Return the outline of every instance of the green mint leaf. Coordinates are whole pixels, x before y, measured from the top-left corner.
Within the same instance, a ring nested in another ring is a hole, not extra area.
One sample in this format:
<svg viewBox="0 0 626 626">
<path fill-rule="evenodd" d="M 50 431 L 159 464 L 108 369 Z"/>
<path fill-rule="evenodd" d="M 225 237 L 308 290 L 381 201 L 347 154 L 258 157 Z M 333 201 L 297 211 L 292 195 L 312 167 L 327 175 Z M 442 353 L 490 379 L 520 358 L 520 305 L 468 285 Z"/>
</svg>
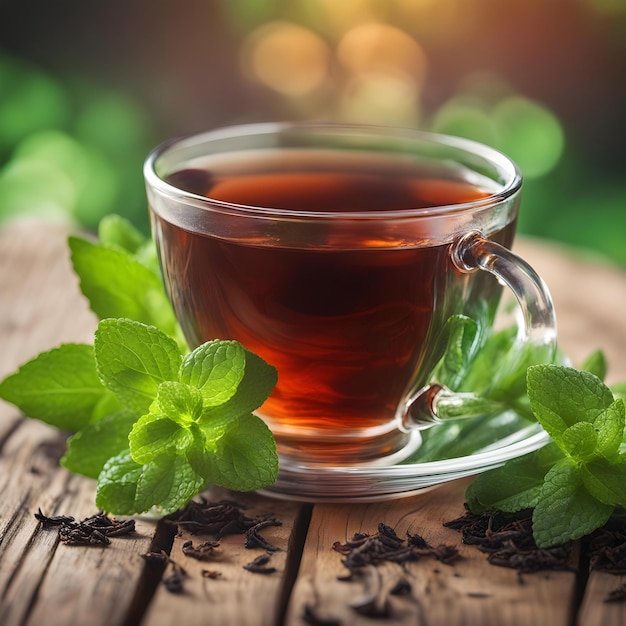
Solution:
<svg viewBox="0 0 626 626">
<path fill-rule="evenodd" d="M 147 465 L 143 466 L 141 474 L 137 482 L 134 507 L 139 512 L 147 511 L 155 507 L 163 514 L 170 514 L 185 505 L 204 488 L 206 482 L 204 478 L 195 473 L 184 456 L 163 454 Z"/>
<path fill-rule="evenodd" d="M 125 407 L 120 402 L 113 392 L 103 387 L 105 391 L 101 398 L 95 406 L 90 421 L 91 425 L 113 413 L 123 410 Z M 139 416 L 135 415 L 135 419 Z"/>
<path fill-rule="evenodd" d="M 108 415 L 85 427 L 68 439 L 66 452 L 60 461 L 62 465 L 73 472 L 97 479 L 107 460 L 128 450 L 128 436 L 136 419 L 136 415 L 131 411 L 123 410 Z"/>
<path fill-rule="evenodd" d="M 65 344 L 57 348 L 43 353 L 20 367 L 17 372 L 9 376 L 0 383 L 0 397 L 17 406 L 28 416 L 50 424 L 62 430 L 76 431 L 88 424 L 99 401 L 108 393 L 98 378 L 92 346 L 80 344 Z"/>
<path fill-rule="evenodd" d="M 214 473 L 211 477 L 211 481 L 223 487 L 240 491 L 247 491 L 261 488 L 275 482 L 278 471 L 278 460 L 274 438 L 265 423 L 259 418 L 249 413 L 232 423 L 222 436 L 216 443 L 216 449 L 213 458 Z"/>
<path fill-rule="evenodd" d="M 128 219 L 116 214 L 109 214 L 102 218 L 98 226 L 98 238 L 101 243 L 108 245 L 116 246 L 132 254 L 134 254 L 148 242 L 148 238 L 141 233 Z"/>
<path fill-rule="evenodd" d="M 478 326 L 474 320 L 464 315 L 459 314 L 450 317 L 444 326 L 439 343 L 446 344 L 444 355 L 434 375 L 437 381 L 454 390 L 458 387 L 466 376 L 477 346 Z"/>
<path fill-rule="evenodd" d="M 175 341 L 156 328 L 135 321 L 120 319 L 107 319 L 101 321 L 95 334 L 94 347 L 98 373 L 104 385 L 114 393 L 125 405 L 141 414 L 148 410 L 157 393 L 159 385 L 164 381 L 177 379 L 182 357 Z"/>
<path fill-rule="evenodd" d="M 470 367 L 459 391 L 468 391 L 482 394 L 493 387 L 494 364 L 498 363 L 501 359 L 503 354 L 506 354 L 511 348 L 515 342 L 516 332 L 516 328 L 509 328 L 489 335 L 483 345 L 477 353 Z"/>
<path fill-rule="evenodd" d="M 621 444 L 623 440 L 626 421 L 625 408 L 624 402 L 621 398 L 616 400 L 596 417 L 593 424 L 598 434 L 598 453 L 602 455 L 609 460 L 615 460 L 619 452 Z"/>
<path fill-rule="evenodd" d="M 546 474 L 545 481 L 533 513 L 533 535 L 538 546 L 544 548 L 560 544 L 583 537 L 606 523 L 615 507 L 604 503 L 593 497 L 584 486 L 580 470 L 572 460 L 567 459 L 558 463 Z"/>
<path fill-rule="evenodd" d="M 74 269 L 79 277 L 81 290 L 89 301 L 91 308 L 100 319 L 111 318 L 127 318 L 158 327 L 170 336 L 179 338 L 180 330 L 165 292 L 160 276 L 145 266 L 126 251 L 116 247 L 92 243 L 79 237 L 70 237 L 69 241 Z"/>
<path fill-rule="evenodd" d="M 259 408 L 271 393 L 277 382 L 277 372 L 275 368 L 267 363 L 257 355 L 245 349 L 245 367 L 243 376 L 234 395 L 225 403 L 217 407 L 206 407 L 202 421 L 204 425 L 211 420 L 216 420 L 222 422 L 254 411 Z"/>
<path fill-rule="evenodd" d="M 563 435 L 567 428 L 578 422 L 586 422 L 593 423 L 600 413 L 612 404 L 614 400 L 610 389 L 598 378 L 593 374 L 568 367 L 547 364 L 532 366 L 527 371 L 528 392 L 531 408 L 537 419 L 554 441 L 562 445 Z"/>
<path fill-rule="evenodd" d="M 161 269 L 157 249 L 155 244 L 152 240 L 148 240 L 145 245 L 136 250 L 135 257 L 141 264 L 145 266 L 162 279 Z M 180 326 L 176 325 L 177 336 L 181 337 L 184 340 Z M 186 340 L 181 346 L 184 350 L 187 348 Z"/>
<path fill-rule="evenodd" d="M 220 431 L 215 438 L 206 439 L 204 431 L 194 425 L 189 430 L 191 434 L 192 440 L 190 444 L 185 451 L 185 456 L 189 464 L 196 474 L 203 477 L 207 483 L 211 481 L 213 477 L 216 473 L 214 467 L 214 455 L 216 448 L 215 442 L 218 437 L 222 435 L 226 429 L 226 424 Z"/>
<path fill-rule="evenodd" d="M 601 381 L 605 379 L 607 371 L 607 363 L 603 350 L 596 350 L 590 355 L 585 360 L 579 369 L 596 375 Z"/>
<path fill-rule="evenodd" d="M 537 364 L 552 362 L 551 347 L 546 345 L 535 345 L 529 342 L 520 342 L 516 340 L 508 351 L 500 356 L 498 360 L 490 365 L 490 370 L 493 375 L 489 396 L 497 400 L 515 399 L 526 395 L 527 389 L 527 374 L 528 368 Z"/>
<path fill-rule="evenodd" d="M 562 438 L 563 448 L 569 456 L 576 460 L 585 461 L 589 460 L 597 456 L 598 436 L 593 424 L 586 422 L 578 422 L 567 428 L 563 433 Z"/>
<path fill-rule="evenodd" d="M 422 431 L 422 442 L 417 451 L 402 461 L 402 464 L 421 462 L 437 461 L 470 455 L 505 438 L 516 432 L 528 427 L 528 421 L 510 411 L 503 411 L 496 414 L 485 415 L 467 420 L 456 420 L 441 424 L 436 427 Z"/>
<path fill-rule="evenodd" d="M 111 214 L 103 218 L 100 222 L 98 230 L 98 237 L 101 244 L 122 249 L 131 254 L 138 261 L 149 269 L 156 275 L 161 277 L 160 267 L 156 247 L 153 240 L 145 236 L 131 222 L 116 214 Z"/>
<path fill-rule="evenodd" d="M 141 465 L 132 460 L 129 452 L 125 452 L 108 460 L 99 476 L 96 494 L 96 503 L 99 508 L 108 512 L 120 515 L 129 515 L 147 512 L 156 507 L 162 514 L 171 513 L 183 506 L 202 490 L 205 480 L 196 474 L 183 456 L 163 454 L 149 464 Z"/>
<path fill-rule="evenodd" d="M 135 499 L 137 488 L 137 483 L 142 473 L 143 467 L 132 460 L 129 450 L 107 460 L 99 476 L 96 493 L 96 504 L 101 510 L 120 515 L 131 515 L 147 511 L 150 507 L 140 511 L 136 508 Z"/>
<path fill-rule="evenodd" d="M 184 451 L 190 444 L 193 439 L 189 430 L 165 416 L 151 412 L 141 417 L 134 425 L 128 437 L 132 459 L 142 464 L 154 461 L 160 456 L 166 454 L 175 454 L 179 450 Z"/>
<path fill-rule="evenodd" d="M 222 405 L 234 396 L 240 383 L 244 376 L 246 361 L 246 355 L 243 347 L 237 341 L 226 341 L 214 340 L 203 344 L 195 349 L 184 358 L 180 371 L 180 382 L 196 388 L 202 393 L 205 407 Z"/>
<path fill-rule="evenodd" d="M 599 501 L 612 506 L 618 505 L 623 507 L 626 506 L 626 459 L 619 463 L 611 463 L 605 459 L 601 458 L 592 461 L 582 466 L 581 473 L 583 483 L 589 493 Z"/>
<path fill-rule="evenodd" d="M 563 458 L 563 454 L 555 444 L 551 443 L 541 449 L 519 458 L 507 462 L 503 466 L 479 475 L 473 481 L 466 490 L 465 496 L 470 510 L 474 513 L 497 510 L 505 512 L 514 512 L 533 507 L 537 504 L 543 485 L 545 476 L 551 466 L 557 461 Z"/>
<path fill-rule="evenodd" d="M 158 412 L 182 426 L 188 427 L 193 423 L 198 422 L 202 416 L 203 410 L 203 397 L 201 391 L 187 384 L 174 381 L 160 383 L 157 394 Z"/>
</svg>

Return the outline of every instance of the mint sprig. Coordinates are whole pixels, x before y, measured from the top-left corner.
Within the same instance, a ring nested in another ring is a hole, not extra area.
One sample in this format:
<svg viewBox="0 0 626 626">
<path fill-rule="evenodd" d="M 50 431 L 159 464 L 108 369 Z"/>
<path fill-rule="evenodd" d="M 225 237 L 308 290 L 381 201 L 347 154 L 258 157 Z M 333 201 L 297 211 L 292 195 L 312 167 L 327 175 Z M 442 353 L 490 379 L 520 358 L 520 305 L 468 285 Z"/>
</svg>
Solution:
<svg viewBox="0 0 626 626">
<path fill-rule="evenodd" d="M 533 507 L 533 534 L 538 547 L 549 547 L 582 537 L 605 524 L 617 506 L 626 507 L 626 454 L 623 449 L 625 421 L 624 400 L 615 398 L 610 388 L 597 376 L 590 372 L 559 365 L 546 364 L 531 366 L 527 373 L 527 391 L 531 409 L 537 420 L 553 440 L 546 448 L 517 459 L 477 477 L 465 492 L 470 509 L 476 513 L 491 510 L 511 512 Z M 602 358 L 597 355 L 587 362 L 602 374 L 605 370 Z"/>
<path fill-rule="evenodd" d="M 41 355 L 0 384 L 0 396 L 30 410 L 29 414 L 61 428 L 77 431 L 69 438 L 66 453 L 60 462 L 70 470 L 97 479 L 96 504 L 102 509 L 119 514 L 139 513 L 154 509 L 168 513 L 180 508 L 210 483 L 241 491 L 257 489 L 272 483 L 276 479 L 278 464 L 274 439 L 263 421 L 252 414 L 268 396 L 276 382 L 276 370 L 234 341 L 211 341 L 198 347 L 183 358 L 175 342 L 156 327 L 125 319 L 106 319 L 99 322 L 93 349 L 89 346 L 65 346 Z M 55 404 L 46 403 L 50 393 L 27 394 L 35 379 L 41 389 L 54 391 Z M 73 374 L 78 353 L 86 370 L 80 376 Z M 75 387 L 86 379 L 90 383 L 84 396 Z M 76 397 L 86 399 L 76 412 Z M 101 414 L 102 403 L 115 410 Z M 253 386 L 250 382 L 250 372 L 256 374 Z M 56 368 L 46 367 L 52 358 Z"/>
<path fill-rule="evenodd" d="M 62 464 L 70 470 L 97 479 L 96 505 L 114 514 L 132 514 L 155 510 L 163 514 L 177 510 L 211 483 L 241 491 L 258 489 L 274 482 L 279 468 L 274 439 L 264 422 L 253 414 L 270 394 L 278 378 L 275 369 L 234 341 L 210 341 L 189 352 L 165 293 L 161 279 L 154 244 L 121 217 L 109 216 L 100 223 L 98 243 L 77 237 L 69 237 L 72 262 L 84 295 L 100 320 L 92 345 L 67 344 L 43 353 L 0 382 L 0 397 L 18 406 L 26 415 L 71 432 Z"/>
</svg>

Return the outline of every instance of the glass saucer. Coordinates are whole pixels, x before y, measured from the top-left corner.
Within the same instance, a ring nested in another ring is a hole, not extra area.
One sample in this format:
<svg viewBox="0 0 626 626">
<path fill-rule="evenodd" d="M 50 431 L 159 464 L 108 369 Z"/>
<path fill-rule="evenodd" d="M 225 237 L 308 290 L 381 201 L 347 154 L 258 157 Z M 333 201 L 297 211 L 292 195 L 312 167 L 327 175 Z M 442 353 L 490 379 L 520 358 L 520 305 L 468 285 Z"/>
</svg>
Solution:
<svg viewBox="0 0 626 626">
<path fill-rule="evenodd" d="M 452 480 L 477 474 L 499 466 L 508 460 L 522 456 L 547 444 L 551 440 L 539 424 L 523 419 L 512 411 L 501 414 L 442 424 L 424 432 L 422 444 L 410 458 L 399 464 L 388 466 L 373 466 L 323 467 L 303 466 L 282 461 L 277 482 L 259 492 L 270 497 L 305 502 L 372 502 L 410 496 L 420 493 Z"/>
</svg>

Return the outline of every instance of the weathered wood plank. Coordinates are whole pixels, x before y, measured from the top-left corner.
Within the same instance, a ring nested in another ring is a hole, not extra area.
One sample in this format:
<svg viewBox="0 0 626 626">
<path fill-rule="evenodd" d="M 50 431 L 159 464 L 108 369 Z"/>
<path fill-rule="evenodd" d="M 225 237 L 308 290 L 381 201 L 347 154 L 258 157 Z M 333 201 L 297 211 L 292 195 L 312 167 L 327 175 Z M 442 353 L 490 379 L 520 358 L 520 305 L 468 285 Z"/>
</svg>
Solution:
<svg viewBox="0 0 626 626">
<path fill-rule="evenodd" d="M 95 482 L 68 473 L 57 465 L 63 444 L 56 430 L 44 424 L 22 418 L 16 408 L 0 402 L 0 564 L 0 623 L 6 626 L 44 623 L 50 626 L 91 623 L 112 626 L 124 623 L 143 569 L 139 554 L 149 549 L 155 524 L 140 523 L 136 536 L 114 540 L 107 549 L 60 545 L 55 530 L 42 530 L 33 515 L 40 506 L 47 515 L 66 514 L 80 519 L 95 513 Z M 2 300 L 0 313 L 0 378 L 13 371 L 20 364 L 42 351 L 68 341 L 91 341 L 96 322 L 81 295 L 71 268 L 66 243 L 67 229 L 62 225 L 22 223 L 0 230 L 0 292 Z"/>
<path fill-rule="evenodd" d="M 605 572 L 593 571 L 585 589 L 584 598 L 577 617 L 576 626 L 622 626 L 626 621 L 626 608 L 623 601 L 619 602 L 606 602 L 610 593 L 622 585 L 626 584 L 626 576 L 617 576 Z"/>
<path fill-rule="evenodd" d="M 34 429 L 22 427 L 13 438 L 20 449 L 12 468 L 7 450 L 3 453 L 0 471 L 8 470 L 19 482 L 7 491 L 8 497 L 2 503 L 0 515 L 10 515 L 9 523 L 2 529 L 0 591 L 2 598 L 0 621 L 4 626 L 47 623 L 53 625 L 83 625 L 89 615 L 89 623 L 96 625 L 123 624 L 142 573 L 142 562 L 139 555 L 149 549 L 155 525 L 138 521 L 137 532 L 130 536 L 113 539 L 107 548 L 72 546 L 59 543 L 56 529 L 42 529 L 33 516 L 40 506 L 47 515 L 66 514 L 81 519 L 95 513 L 94 482 L 69 473 L 51 464 L 44 468 L 45 461 L 36 447 L 27 463 L 23 457 L 29 450 L 28 443 L 19 440 L 23 431 L 32 446 L 37 446 Z M 26 467 L 34 462 L 33 468 L 40 468 L 34 473 L 26 473 Z"/>
<path fill-rule="evenodd" d="M 578 366 L 593 350 L 600 348 L 605 352 L 608 364 L 607 383 L 626 381 L 626 304 L 626 272 L 606 264 L 596 257 L 577 249 L 529 239 L 521 239 L 517 247 L 519 253 L 526 257 L 547 282 L 553 295 L 559 327 L 559 344 Z M 605 603 L 603 598 L 620 584 L 620 578 L 600 571 L 592 571 L 587 582 L 577 622 L 581 626 L 605 625 L 610 626 L 624 623 L 626 619 L 626 609 L 623 603 Z"/>
<path fill-rule="evenodd" d="M 219 555 L 208 561 L 201 561 L 185 556 L 181 547 L 190 540 L 197 545 L 214 537 L 183 532 L 175 538 L 171 558 L 186 571 L 183 593 L 173 594 L 160 584 L 141 626 L 164 626 L 177 622 L 190 626 L 199 626 L 209 623 L 224 626 L 278 626 L 296 572 L 300 551 L 299 536 L 304 531 L 308 520 L 307 507 L 299 504 L 268 499 L 255 494 L 230 494 L 221 490 L 207 494 L 213 502 L 223 499 L 234 500 L 243 505 L 245 514 L 250 517 L 267 517 L 280 519 L 282 525 L 263 529 L 260 534 L 280 550 L 272 552 L 267 567 L 277 568 L 275 572 L 268 574 L 255 573 L 244 570 L 243 566 L 266 552 L 261 549 L 245 549 L 244 544 L 245 535 L 240 534 L 228 535 L 220 539 Z M 218 578 L 213 579 L 203 576 L 203 570 L 219 572 Z"/>
<path fill-rule="evenodd" d="M 72 271 L 66 241 L 69 229 L 61 224 L 49 224 L 35 221 L 31 222 L 19 222 L 0 229 L 0 339 L 2 347 L 0 354 L 0 379 L 13 371 L 18 365 L 42 351 L 56 346 L 64 342 L 92 342 L 96 321 L 78 287 L 78 281 Z"/>
<path fill-rule="evenodd" d="M 135 590 L 142 588 L 144 567 L 139 554 L 148 550 L 155 525 L 141 521 L 139 535 L 133 539 L 119 538 L 106 550 L 58 545 L 54 532 L 40 530 L 32 515 L 40 505 L 47 514 L 66 513 L 81 517 L 93 513 L 93 483 L 56 468 L 49 452 L 55 441 L 55 431 L 42 424 L 23 420 L 14 408 L 0 402 L 0 623 L 6 626 L 45 623 L 49 626 L 85 623 L 123 625 L 131 606 L 138 607 Z M 79 291 L 68 258 L 65 227 L 34 222 L 0 229 L 0 379 L 37 353 L 66 341 L 91 341 L 95 321 Z M 383 623 L 445 624 L 536 623 L 565 624 L 572 616 L 572 605 L 562 597 L 573 598 L 572 575 L 563 572 L 524 576 L 525 585 L 518 585 L 516 573 L 483 564 L 484 556 L 472 548 L 461 547 L 466 559 L 452 567 L 421 560 L 406 569 L 414 587 L 411 596 L 391 599 L 396 618 Z M 382 579 L 375 570 L 363 583 L 336 582 L 336 575 L 344 573 L 340 555 L 330 549 L 334 540 L 344 541 L 359 529 L 375 533 L 377 521 L 424 535 L 431 542 L 458 543 L 457 532 L 442 528 L 439 522 L 459 515 L 463 499 L 460 484 L 453 484 L 415 498 L 371 505 L 316 506 L 296 589 L 289 606 L 287 625 L 307 623 L 302 618 L 305 605 L 323 616 L 342 617 L 342 624 L 372 624 L 375 620 L 358 616 L 347 604 L 361 593 L 379 590 L 400 574 L 395 566 L 386 567 Z M 571 251 L 521 239 L 517 248 L 543 276 L 553 292 L 560 329 L 560 344 L 577 364 L 595 348 L 604 348 L 610 365 L 609 382 L 626 380 L 626 325 L 622 314 L 626 307 L 626 273 L 577 256 Z M 231 538 L 223 546 L 229 557 L 218 563 L 223 578 L 215 580 L 201 578 L 201 570 L 214 565 L 183 561 L 190 574 L 184 595 L 178 599 L 160 588 L 147 616 L 147 626 L 159 626 L 184 614 L 170 608 L 174 601 L 194 623 L 271 624 L 280 618 L 281 595 L 287 593 L 299 550 L 293 550 L 295 561 L 287 561 L 285 552 L 272 558 L 280 571 L 267 577 L 240 571 L 242 565 L 255 556 Z M 578 619 L 579 625 L 623 623 L 624 604 L 604 604 L 603 597 L 625 579 L 592 571 Z M 298 533 L 297 509 L 290 504 L 268 501 L 266 506 L 286 523 L 276 534 L 267 536 L 285 547 Z M 179 558 L 184 536 L 175 540 L 173 556 Z"/>
<path fill-rule="evenodd" d="M 467 480 L 452 483 L 416 497 L 366 505 L 317 505 L 314 510 L 298 576 L 288 611 L 289 626 L 306 624 L 305 613 L 320 620 L 335 620 L 345 626 L 371 624 L 371 618 L 360 615 L 349 605 L 372 594 L 383 593 L 403 576 L 410 582 L 411 593 L 400 596 L 388 596 L 391 611 L 383 623 L 446 626 L 452 624 L 468 624 L 485 626 L 549 624 L 553 626 L 565 626 L 571 624 L 576 590 L 576 575 L 572 572 L 551 572 L 524 575 L 522 585 L 516 571 L 487 564 L 485 555 L 473 547 L 461 544 L 460 536 L 456 531 L 443 527 L 443 523 L 462 514 L 463 493 Z M 364 580 L 358 578 L 349 582 L 338 582 L 337 577 L 346 573 L 339 554 L 331 549 L 335 541 L 345 542 L 358 532 L 374 534 L 380 522 L 392 527 L 401 538 L 408 532 L 421 535 L 432 545 L 444 544 L 457 546 L 463 558 L 450 566 L 428 558 L 402 565 L 386 564 L 383 570 L 372 567 Z"/>
</svg>

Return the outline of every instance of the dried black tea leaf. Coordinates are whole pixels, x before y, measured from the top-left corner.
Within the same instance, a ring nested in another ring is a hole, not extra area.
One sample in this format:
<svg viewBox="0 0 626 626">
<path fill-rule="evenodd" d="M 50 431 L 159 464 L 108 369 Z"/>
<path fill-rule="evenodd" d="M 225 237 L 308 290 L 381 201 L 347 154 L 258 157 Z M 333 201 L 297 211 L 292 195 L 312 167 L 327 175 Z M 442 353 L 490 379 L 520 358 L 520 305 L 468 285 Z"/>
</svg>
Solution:
<svg viewBox="0 0 626 626">
<path fill-rule="evenodd" d="M 280 526 L 283 524 L 279 520 L 273 519 L 269 519 L 257 523 L 246 531 L 246 537 L 244 547 L 248 549 L 259 548 L 263 549 L 269 552 L 279 551 L 281 549 L 269 542 L 258 533 L 265 528 L 273 526 Z"/>
<path fill-rule="evenodd" d="M 573 571 L 571 564 L 571 544 L 565 544 L 544 549 L 537 546 L 532 535 L 532 510 L 526 510 L 515 513 L 505 513 L 499 512 L 479 514 L 471 514 L 467 509 L 463 516 L 445 523 L 444 526 L 460 531 L 463 543 L 476 546 L 480 550 L 488 554 L 487 561 L 494 565 L 515 569 L 522 573 L 528 573 L 546 570 L 560 570 Z"/>
<path fill-rule="evenodd" d="M 185 555 L 202 561 L 207 560 L 211 560 L 220 554 L 219 548 L 221 543 L 217 541 L 206 541 L 196 546 L 194 546 L 192 541 L 190 540 L 184 543 L 182 547 L 182 551 Z"/>
<path fill-rule="evenodd" d="M 351 574 L 366 566 L 371 565 L 375 566 L 385 561 L 400 563 L 417 560 L 422 557 L 431 557 L 449 565 L 459 558 L 458 550 L 453 546 L 442 545 L 435 547 L 430 546 L 421 536 L 407 533 L 407 541 L 397 535 L 394 529 L 382 523 L 378 525 L 378 532 L 374 535 L 363 533 L 355 533 L 352 538 L 345 543 L 335 542 L 332 548 L 346 557 L 342 562 Z M 340 577 L 341 580 L 350 580 L 351 576 Z"/>
<path fill-rule="evenodd" d="M 251 562 L 243 566 L 244 569 L 253 573 L 266 574 L 270 574 L 276 572 L 276 568 L 272 567 L 267 567 L 267 564 L 270 560 L 270 555 L 266 554 L 262 554 L 257 557 Z"/>
<path fill-rule="evenodd" d="M 71 523 L 75 521 L 75 517 L 61 515 L 49 517 L 43 514 L 41 508 L 39 508 L 37 513 L 34 514 L 34 516 L 42 525 L 42 527 L 56 526 L 63 525 Z"/>
</svg>

